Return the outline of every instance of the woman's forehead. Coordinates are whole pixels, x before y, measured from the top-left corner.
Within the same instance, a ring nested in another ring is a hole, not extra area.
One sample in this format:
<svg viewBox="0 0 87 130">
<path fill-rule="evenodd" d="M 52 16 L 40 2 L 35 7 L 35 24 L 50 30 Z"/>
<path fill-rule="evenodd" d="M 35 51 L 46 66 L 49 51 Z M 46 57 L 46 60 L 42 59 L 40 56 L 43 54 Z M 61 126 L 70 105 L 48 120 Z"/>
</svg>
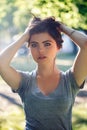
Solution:
<svg viewBox="0 0 87 130">
<path fill-rule="evenodd" d="M 31 35 L 30 42 L 33 41 L 53 41 L 55 40 L 51 37 L 49 33 L 45 32 L 41 33 Z"/>
<path fill-rule="evenodd" d="M 51 35 L 50 37 L 50 34 L 47 32 L 42 32 L 40 33 L 36 33 L 31 35 L 31 39 L 35 39 L 33 38 L 37 39 L 38 38 L 47 39 L 45 38 L 53 39 Z"/>
</svg>

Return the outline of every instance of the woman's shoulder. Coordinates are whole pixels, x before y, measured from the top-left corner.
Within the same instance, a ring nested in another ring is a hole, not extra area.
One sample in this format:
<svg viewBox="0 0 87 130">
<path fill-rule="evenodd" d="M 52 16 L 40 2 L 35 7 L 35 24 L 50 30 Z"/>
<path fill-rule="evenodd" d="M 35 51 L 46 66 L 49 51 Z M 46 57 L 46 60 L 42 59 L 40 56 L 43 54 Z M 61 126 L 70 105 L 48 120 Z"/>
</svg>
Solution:
<svg viewBox="0 0 87 130">
<path fill-rule="evenodd" d="M 62 82 L 67 83 L 65 84 L 70 84 L 74 82 L 76 83 L 72 70 L 72 68 L 69 68 L 69 69 L 65 71 L 61 71 L 61 78 Z"/>
<path fill-rule="evenodd" d="M 19 74 L 20 72 L 21 77 L 20 84 L 19 83 L 19 88 L 17 90 L 13 90 L 14 92 L 18 92 L 19 93 L 20 91 L 20 94 L 22 90 L 23 91 L 30 88 L 29 85 L 30 87 L 32 83 L 36 74 L 36 70 L 28 71 L 24 71 L 18 70 Z"/>
</svg>

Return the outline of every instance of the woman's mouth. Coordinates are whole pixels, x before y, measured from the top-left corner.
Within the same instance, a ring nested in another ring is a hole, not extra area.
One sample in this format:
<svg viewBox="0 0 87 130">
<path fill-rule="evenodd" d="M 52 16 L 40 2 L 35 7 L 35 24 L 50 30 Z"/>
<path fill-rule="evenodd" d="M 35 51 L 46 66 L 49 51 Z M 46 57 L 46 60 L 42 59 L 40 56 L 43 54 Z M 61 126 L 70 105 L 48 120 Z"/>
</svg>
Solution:
<svg viewBox="0 0 87 130">
<path fill-rule="evenodd" d="M 45 56 L 39 56 L 38 59 L 41 60 L 45 59 L 47 57 Z"/>
</svg>

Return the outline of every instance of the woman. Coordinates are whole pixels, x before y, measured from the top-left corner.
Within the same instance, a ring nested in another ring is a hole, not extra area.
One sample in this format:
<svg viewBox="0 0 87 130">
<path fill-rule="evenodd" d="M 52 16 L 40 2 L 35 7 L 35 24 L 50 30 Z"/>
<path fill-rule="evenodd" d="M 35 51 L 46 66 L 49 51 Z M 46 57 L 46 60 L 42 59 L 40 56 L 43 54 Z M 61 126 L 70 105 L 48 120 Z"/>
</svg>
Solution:
<svg viewBox="0 0 87 130">
<path fill-rule="evenodd" d="M 75 99 L 76 95 L 80 88 L 84 87 L 84 82 L 86 78 L 87 74 L 87 36 L 83 34 L 78 31 L 72 29 L 61 23 L 57 21 L 52 17 L 41 20 L 41 19 L 37 18 L 34 18 L 27 29 L 26 30 L 23 34 L 23 35 L 7 48 L 0 54 L 0 73 L 2 77 L 8 85 L 12 87 L 13 92 L 17 92 L 20 96 L 24 105 L 25 114 L 26 118 L 26 123 L 25 130 L 71 130 L 72 128 L 71 117 L 72 119 L 72 109 Z M 61 33 L 64 33 L 70 37 L 79 48 L 78 54 L 75 59 L 73 66 L 68 70 L 65 72 L 63 72 L 56 67 L 55 60 L 56 55 L 59 51 L 62 46 L 62 42 L 63 42 L 62 38 Z M 37 68 L 31 72 L 26 72 L 18 71 L 11 67 L 10 63 L 13 57 L 17 51 L 25 42 L 28 42 L 33 58 L 36 62 L 37 64 Z"/>
</svg>

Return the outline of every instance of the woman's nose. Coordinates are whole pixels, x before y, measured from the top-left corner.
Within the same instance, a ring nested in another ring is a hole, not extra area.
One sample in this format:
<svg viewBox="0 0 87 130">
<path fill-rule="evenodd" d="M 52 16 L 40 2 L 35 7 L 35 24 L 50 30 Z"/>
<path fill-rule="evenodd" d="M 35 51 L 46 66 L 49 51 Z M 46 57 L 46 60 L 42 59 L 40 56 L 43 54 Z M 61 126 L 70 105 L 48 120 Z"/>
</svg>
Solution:
<svg viewBox="0 0 87 130">
<path fill-rule="evenodd" d="M 40 51 L 38 52 L 43 52 L 44 51 L 44 47 L 43 46 L 39 46 L 38 50 Z"/>
</svg>

